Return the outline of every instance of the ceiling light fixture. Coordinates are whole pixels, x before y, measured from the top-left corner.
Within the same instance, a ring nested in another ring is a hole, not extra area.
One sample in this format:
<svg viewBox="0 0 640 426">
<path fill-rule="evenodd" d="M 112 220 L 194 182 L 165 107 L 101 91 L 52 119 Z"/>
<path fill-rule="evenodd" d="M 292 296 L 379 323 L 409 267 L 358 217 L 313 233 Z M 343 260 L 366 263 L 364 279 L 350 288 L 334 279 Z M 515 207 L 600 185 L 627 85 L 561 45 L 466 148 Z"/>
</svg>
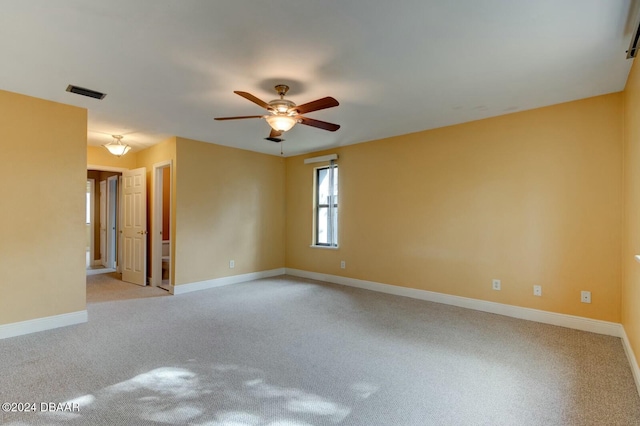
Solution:
<svg viewBox="0 0 640 426">
<path fill-rule="evenodd" d="M 119 135 L 112 135 L 113 141 L 103 145 L 110 153 L 118 157 L 125 155 L 131 148 L 130 146 L 121 142 L 123 136 Z"/>
<path fill-rule="evenodd" d="M 285 132 L 291 129 L 298 121 L 295 117 L 288 115 L 270 115 L 265 117 L 266 120 L 271 127 L 276 131 Z"/>
</svg>

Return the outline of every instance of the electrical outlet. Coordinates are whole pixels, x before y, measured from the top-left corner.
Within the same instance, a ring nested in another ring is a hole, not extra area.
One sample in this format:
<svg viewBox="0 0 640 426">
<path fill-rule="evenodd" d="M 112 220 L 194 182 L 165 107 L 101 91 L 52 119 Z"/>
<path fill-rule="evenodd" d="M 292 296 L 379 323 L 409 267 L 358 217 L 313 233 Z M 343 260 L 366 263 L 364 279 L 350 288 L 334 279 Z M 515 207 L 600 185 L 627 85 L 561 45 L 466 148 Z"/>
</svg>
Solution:
<svg viewBox="0 0 640 426">
<path fill-rule="evenodd" d="M 493 279 L 492 284 L 493 291 L 494 290 L 501 290 L 501 281 L 497 279 Z"/>
<path fill-rule="evenodd" d="M 584 303 L 591 303 L 591 292 L 589 291 L 581 291 L 581 302 Z"/>
<path fill-rule="evenodd" d="M 230 260 L 229 263 L 229 268 L 232 269 L 235 267 L 235 262 L 234 260 Z"/>
<path fill-rule="evenodd" d="M 534 285 L 533 288 L 533 292 L 534 296 L 541 296 L 542 294 L 542 289 L 540 285 Z"/>
<path fill-rule="evenodd" d="M 346 263 L 344 260 L 340 262 L 340 265 L 341 269 L 345 269 L 346 267 Z"/>
</svg>

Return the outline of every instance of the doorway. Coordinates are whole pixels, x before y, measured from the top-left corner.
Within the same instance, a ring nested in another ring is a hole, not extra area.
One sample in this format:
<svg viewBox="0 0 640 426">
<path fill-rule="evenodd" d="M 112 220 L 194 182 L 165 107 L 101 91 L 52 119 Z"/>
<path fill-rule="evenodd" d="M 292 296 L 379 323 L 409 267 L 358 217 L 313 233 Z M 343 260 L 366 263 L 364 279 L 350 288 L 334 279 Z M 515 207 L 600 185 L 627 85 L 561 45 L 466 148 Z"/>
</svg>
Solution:
<svg viewBox="0 0 640 426">
<path fill-rule="evenodd" d="M 151 265 L 152 269 L 152 285 L 159 287 L 171 292 L 171 286 L 173 285 L 172 274 L 172 252 L 173 243 L 170 232 L 171 226 L 172 182 L 172 161 L 168 161 L 154 164 L 152 177 L 154 187 L 153 200 L 152 235 L 151 241 L 152 247 L 152 260 Z"/>
<path fill-rule="evenodd" d="M 94 264 L 94 243 L 95 239 L 94 232 L 95 222 L 94 217 L 95 203 L 94 205 L 95 195 L 95 179 L 91 179 L 87 178 L 86 195 L 86 258 L 85 265 L 88 271 Z"/>
<path fill-rule="evenodd" d="M 115 272 L 119 269 L 118 255 L 119 249 L 117 234 L 119 215 L 119 204 L 120 172 L 93 170 L 87 170 L 87 223 L 88 245 L 86 266 L 88 275 L 92 275 Z"/>
</svg>

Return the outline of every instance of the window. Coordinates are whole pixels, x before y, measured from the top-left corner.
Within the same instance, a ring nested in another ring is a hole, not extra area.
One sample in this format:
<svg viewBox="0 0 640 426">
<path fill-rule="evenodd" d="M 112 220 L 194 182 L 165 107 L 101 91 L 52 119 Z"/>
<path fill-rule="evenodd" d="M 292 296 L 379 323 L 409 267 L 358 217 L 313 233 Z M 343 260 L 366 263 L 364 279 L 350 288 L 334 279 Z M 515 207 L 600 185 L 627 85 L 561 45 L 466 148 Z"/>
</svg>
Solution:
<svg viewBox="0 0 640 426">
<path fill-rule="evenodd" d="M 338 235 L 338 170 L 337 166 L 332 160 L 331 165 L 315 169 L 315 187 L 314 196 L 315 213 L 314 222 L 315 226 L 314 235 L 314 245 L 332 247 L 337 247 Z"/>
</svg>

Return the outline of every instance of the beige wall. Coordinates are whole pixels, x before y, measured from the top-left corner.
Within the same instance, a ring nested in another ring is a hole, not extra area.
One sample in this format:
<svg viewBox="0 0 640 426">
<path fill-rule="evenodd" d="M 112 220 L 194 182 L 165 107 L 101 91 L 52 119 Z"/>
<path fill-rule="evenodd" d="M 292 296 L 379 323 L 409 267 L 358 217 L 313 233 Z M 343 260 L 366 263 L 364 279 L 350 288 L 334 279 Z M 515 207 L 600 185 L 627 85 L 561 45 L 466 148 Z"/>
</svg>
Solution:
<svg viewBox="0 0 640 426">
<path fill-rule="evenodd" d="M 625 130 L 624 139 L 625 143 L 624 160 L 624 193 L 625 197 L 624 212 L 624 240 L 622 261 L 623 269 L 622 316 L 622 322 L 638 362 L 640 358 L 640 263 L 634 260 L 634 255 L 640 254 L 640 113 L 640 66 L 634 61 L 626 86 L 624 94 L 625 106 Z"/>
<path fill-rule="evenodd" d="M 173 137 L 163 142 L 136 153 L 134 164 L 127 164 L 129 168 L 147 167 L 148 230 L 152 232 L 151 221 L 154 207 L 153 164 L 171 160 L 173 165 L 173 175 L 170 183 L 174 194 L 169 211 L 172 244 L 171 271 L 172 282 L 179 285 L 223 277 L 284 267 L 284 160 L 280 158 L 182 138 Z M 94 156 L 95 164 L 104 166 L 125 167 L 122 163 L 116 164 Z M 149 267 L 152 257 L 152 244 L 148 239 Z M 228 268 L 231 258 L 237 263 L 234 269 Z"/>
<path fill-rule="evenodd" d="M 0 197 L 11 202 L 0 213 L 0 255 L 5 278 L 0 282 L 0 324 L 81 310 L 85 307 L 84 242 L 84 195 L 87 164 L 126 168 L 147 167 L 151 193 L 152 164 L 172 159 L 174 200 L 171 207 L 173 282 L 178 285 L 251 272 L 287 267 L 345 276 L 605 320 L 623 322 L 637 353 L 640 342 L 640 316 L 635 302 L 640 295 L 640 265 L 633 262 L 632 255 L 640 252 L 635 221 L 640 209 L 640 174 L 632 166 L 640 156 L 640 124 L 635 119 L 640 109 L 640 84 L 634 67 L 625 94 L 613 94 L 490 119 L 330 150 L 340 154 L 340 249 L 334 250 L 310 249 L 312 230 L 312 167 L 301 160 L 319 153 L 285 159 L 181 138 L 172 138 L 151 148 L 117 159 L 98 147 L 86 147 L 86 110 L 0 91 L 0 119 L 8 141 L 21 141 L 3 147 L 5 155 L 13 160 L 2 170 L 5 180 L 16 184 L 1 186 Z M 622 254 L 622 163 L 623 139 L 626 152 L 624 181 L 626 193 L 624 258 Z M 594 303 L 580 304 L 579 290 L 591 290 Z M 503 291 L 491 291 L 491 278 L 502 279 Z M 542 298 L 531 296 L 534 283 L 544 286 Z M 625 272 L 622 292 L 621 257 Z M 345 270 L 339 269 L 340 260 L 348 262 Z M 235 269 L 228 269 L 231 258 L 237 263 Z"/>
<path fill-rule="evenodd" d="M 3 134 L 0 144 L 5 161 L 0 171 L 0 197 L 3 201 L 0 211 L 0 264 L 2 275 L 0 282 L 0 324 L 4 324 L 85 310 L 85 216 L 87 111 L 83 109 L 0 90 L 0 124 Z"/>
<path fill-rule="evenodd" d="M 312 230 L 312 165 L 303 165 L 303 158 L 322 154 L 286 158 L 287 188 L 286 267 L 319 272 L 616 322 L 620 320 L 620 283 L 623 99 L 619 93 L 484 120 L 330 150 L 340 155 L 339 250 L 310 249 Z M 592 304 L 580 303 L 580 290 L 592 291 Z M 491 279 L 502 279 L 502 291 L 491 290 Z M 532 285 L 543 285 L 543 297 L 532 296 Z M 347 269 L 340 269 L 340 261 L 346 260 Z"/>
<path fill-rule="evenodd" d="M 285 214 L 284 185 L 285 173 L 284 160 L 276 157 L 177 137 L 177 149 L 176 210 L 172 217 L 176 224 L 175 247 L 175 285 L 207 280 L 216 278 L 284 267 L 284 218 Z M 228 268 L 231 259 L 235 260 L 235 269 Z"/>
</svg>

